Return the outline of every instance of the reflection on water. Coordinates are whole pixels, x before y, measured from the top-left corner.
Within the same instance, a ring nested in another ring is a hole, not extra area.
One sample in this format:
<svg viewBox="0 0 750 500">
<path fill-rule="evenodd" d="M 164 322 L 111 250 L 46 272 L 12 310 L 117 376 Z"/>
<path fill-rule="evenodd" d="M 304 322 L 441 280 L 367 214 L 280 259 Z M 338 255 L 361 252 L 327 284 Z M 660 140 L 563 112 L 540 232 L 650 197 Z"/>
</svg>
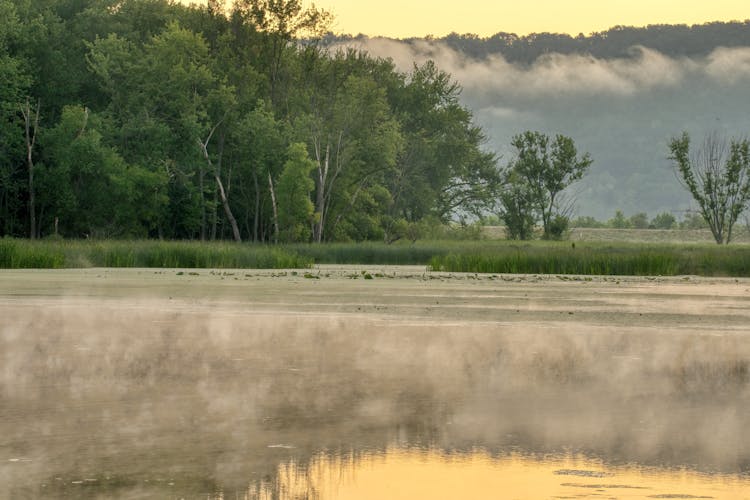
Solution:
<svg viewBox="0 0 750 500">
<path fill-rule="evenodd" d="M 515 452 L 504 455 L 492 455 L 480 449 L 463 452 L 448 452 L 438 449 L 419 449 L 394 446 L 380 452 L 367 452 L 345 456 L 322 452 L 315 455 L 307 465 L 299 466 L 293 459 L 278 466 L 278 484 L 257 483 L 251 486 L 243 498 L 256 499 L 296 499 L 300 498 L 377 500 L 384 499 L 493 499 L 586 498 L 601 497 L 613 499 L 704 498 L 735 500 L 750 497 L 750 478 L 737 475 L 708 475 L 685 469 L 646 468 L 635 466 L 606 467 L 602 462 L 579 456 L 550 455 L 533 457 Z"/>
<path fill-rule="evenodd" d="M 251 303 L 195 303 L 192 299 L 106 300 L 85 297 L 69 300 L 19 298 L 0 305 L 0 499 L 73 498 L 267 498 L 271 499 L 462 498 L 750 498 L 750 336 L 744 312 L 715 313 L 747 302 L 744 284 L 728 299 L 710 296 L 714 316 L 703 318 L 699 306 L 708 299 L 697 290 L 678 288 L 679 298 L 662 293 L 648 318 L 618 309 L 623 298 L 634 311 L 653 296 L 616 295 L 619 284 L 606 285 L 609 296 L 581 284 L 557 284 L 555 310 L 539 313 L 549 303 L 541 299 L 525 320 L 490 306 L 548 292 L 549 283 L 520 288 L 515 284 L 477 284 L 471 292 L 487 291 L 487 317 L 476 321 L 477 299 L 466 302 L 472 309 L 433 309 L 434 302 L 449 303 L 457 285 L 429 283 L 418 289 L 397 289 L 401 296 L 409 294 L 408 317 L 393 302 L 368 307 L 377 313 L 363 314 L 357 308 L 336 313 L 258 312 Z M 287 285 L 275 281 L 279 295 L 270 297 L 263 281 L 250 291 L 270 303 L 282 297 L 288 303 L 329 284 L 300 279 Z M 596 300 L 596 315 L 561 314 L 559 299 L 567 293 L 582 305 Z M 400 284 L 366 283 L 389 297 Z M 352 290 L 335 283 L 337 294 Z"/>
</svg>

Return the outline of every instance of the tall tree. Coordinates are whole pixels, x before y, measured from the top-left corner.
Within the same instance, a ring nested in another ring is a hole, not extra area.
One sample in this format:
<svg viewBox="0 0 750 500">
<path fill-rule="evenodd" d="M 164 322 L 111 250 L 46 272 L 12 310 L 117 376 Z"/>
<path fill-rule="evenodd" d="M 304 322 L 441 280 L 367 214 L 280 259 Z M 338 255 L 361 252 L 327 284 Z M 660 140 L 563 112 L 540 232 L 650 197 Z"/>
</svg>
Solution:
<svg viewBox="0 0 750 500">
<path fill-rule="evenodd" d="M 212 173 L 216 182 L 219 192 L 221 200 L 226 216 L 230 223 L 232 230 L 233 237 L 236 242 L 241 242 L 241 235 L 237 223 L 230 206 L 227 192 L 224 187 L 221 177 L 221 173 L 218 166 L 214 166 L 208 150 L 208 146 L 214 133 L 221 123 L 217 123 L 211 130 L 205 140 L 198 138 L 198 144 L 208 165 L 209 169 Z"/>
<path fill-rule="evenodd" d="M 0 0 L 0 66 L 0 236 L 25 233 L 29 234 L 24 226 L 29 214 L 24 198 L 28 184 L 28 175 L 24 160 L 26 153 L 25 128 L 19 108 L 30 93 L 31 79 L 27 70 L 31 65 L 28 60 L 18 54 L 13 48 L 19 44 L 23 29 L 18 17 L 14 3 L 9 0 Z"/>
<path fill-rule="evenodd" d="M 412 222 L 428 216 L 434 216 L 446 222 L 458 211 L 480 214 L 493 206 L 502 182 L 495 155 L 484 150 L 485 137 L 481 129 L 474 124 L 471 112 L 460 104 L 461 86 L 430 61 L 421 66 L 417 66 L 393 92 L 392 105 L 397 111 L 406 144 L 398 158 L 395 175 L 391 177 L 389 186 L 394 198 L 394 215 Z"/>
<path fill-rule="evenodd" d="M 316 221 L 313 232 L 313 241 L 321 242 L 335 234 L 333 230 L 357 202 L 360 195 L 376 184 L 383 183 L 387 173 L 394 167 L 397 155 L 402 146 L 402 139 L 397 121 L 393 116 L 384 91 L 366 71 L 358 75 L 350 66 L 356 56 L 352 53 L 339 53 L 330 59 L 321 59 L 317 63 L 309 92 L 309 114 L 297 120 L 296 129 L 302 139 L 308 141 L 313 159 L 316 163 L 315 178 L 316 183 L 315 200 Z"/>
<path fill-rule="evenodd" d="M 727 244 L 731 241 L 734 224 L 745 209 L 750 199 L 750 142 L 746 139 L 728 141 L 717 133 L 707 134 L 701 146 L 691 154 L 690 149 L 690 137 L 686 131 L 680 138 L 674 138 L 670 143 L 671 159 L 674 161 L 681 180 L 698 204 L 703 217 L 708 224 L 717 244 Z"/>
<path fill-rule="evenodd" d="M 259 62 L 264 69 L 269 82 L 269 98 L 276 107 L 281 107 L 280 87 L 287 56 L 291 50 L 292 55 L 296 49 L 293 47 L 295 38 L 304 37 L 309 40 L 321 37 L 329 29 L 333 16 L 327 11 L 312 6 L 304 8 L 301 0 L 235 0 L 233 7 L 236 16 L 243 19 L 265 35 L 261 40 L 264 54 Z"/>
<path fill-rule="evenodd" d="M 573 139 L 559 134 L 552 140 L 546 135 L 539 132 L 526 131 L 522 134 L 515 136 L 512 141 L 512 145 L 516 150 L 516 158 L 509 167 L 516 174 L 518 179 L 526 184 L 543 225 L 545 239 L 559 237 L 560 218 L 565 218 L 564 208 L 559 207 L 561 193 L 574 182 L 582 178 L 593 161 L 588 153 L 579 156 Z"/>
<path fill-rule="evenodd" d="M 30 239 L 35 239 L 37 235 L 34 172 L 35 168 L 34 161 L 34 151 L 38 134 L 41 103 L 38 100 L 34 108 L 32 107 L 30 98 L 27 98 L 25 104 L 21 105 L 20 110 L 24 119 L 24 124 L 26 151 L 26 159 L 28 179 L 28 202 L 29 224 L 29 235 Z"/>
<path fill-rule="evenodd" d="M 295 143 L 290 145 L 287 151 L 287 160 L 278 182 L 277 190 L 278 194 L 278 222 L 282 239 L 288 242 L 304 242 L 309 241 L 311 234 L 311 226 L 313 222 L 314 207 L 310 198 L 315 185 L 310 175 L 316 167 L 315 162 L 310 159 L 304 143 Z"/>
</svg>

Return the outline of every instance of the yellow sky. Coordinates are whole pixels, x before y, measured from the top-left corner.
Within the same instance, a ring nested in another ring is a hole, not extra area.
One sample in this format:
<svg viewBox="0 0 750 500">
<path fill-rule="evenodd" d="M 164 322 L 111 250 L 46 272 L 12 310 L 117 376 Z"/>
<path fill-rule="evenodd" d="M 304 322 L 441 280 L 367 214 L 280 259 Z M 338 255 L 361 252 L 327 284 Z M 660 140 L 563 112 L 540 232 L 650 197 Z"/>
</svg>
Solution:
<svg viewBox="0 0 750 500">
<path fill-rule="evenodd" d="M 750 18 L 750 0 L 500 0 L 315 0 L 316 5 L 333 11 L 336 20 L 333 31 L 354 34 L 381 35 L 395 37 L 423 36 L 429 34 L 440 36 L 454 31 L 460 33 L 473 33 L 486 36 L 502 31 L 524 34 L 543 31 L 587 34 L 617 25 L 643 26 L 648 24 L 667 23 L 699 24 L 709 21 L 743 20 Z"/>
</svg>

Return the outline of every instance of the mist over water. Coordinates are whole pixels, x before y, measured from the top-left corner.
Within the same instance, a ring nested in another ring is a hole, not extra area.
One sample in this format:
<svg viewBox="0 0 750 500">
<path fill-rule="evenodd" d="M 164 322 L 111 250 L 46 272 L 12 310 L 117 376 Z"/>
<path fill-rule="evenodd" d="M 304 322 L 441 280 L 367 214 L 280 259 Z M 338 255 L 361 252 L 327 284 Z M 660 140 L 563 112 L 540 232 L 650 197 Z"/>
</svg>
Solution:
<svg viewBox="0 0 750 500">
<path fill-rule="evenodd" d="M 349 471 L 355 465 L 402 459 L 413 451 L 431 459 L 472 461 L 477 449 L 486 464 L 577 456 L 611 467 L 686 468 L 690 471 L 744 477 L 750 470 L 750 333 L 747 328 L 747 283 L 709 285 L 522 282 L 399 279 L 365 284 L 361 281 L 252 278 L 230 282 L 204 276 L 178 289 L 148 279 L 139 289 L 114 276 L 82 287 L 73 280 L 53 293 L 21 289 L 0 301 L 0 404 L 0 498 L 78 497 L 160 498 L 250 495 L 286 498 L 292 479 L 308 489 L 317 470 Z M 556 484 L 579 484 L 573 477 L 555 478 Z M 573 466 L 553 465 L 550 474 Z"/>
<path fill-rule="evenodd" d="M 634 46 L 629 58 L 600 59 L 584 55 L 546 54 L 530 65 L 510 63 L 499 55 L 477 60 L 434 40 L 405 42 L 380 38 L 362 38 L 345 45 L 382 57 L 391 58 L 400 70 L 408 72 L 417 63 L 433 60 L 463 86 L 462 101 L 475 113 L 475 118 L 489 136 L 488 147 L 502 155 L 502 165 L 512 160 L 511 137 L 526 130 L 538 130 L 551 134 L 563 134 L 573 138 L 580 150 L 591 152 L 594 162 L 589 173 L 568 195 L 576 198 L 577 213 L 607 220 L 619 208 L 627 214 L 645 211 L 652 216 L 665 210 L 678 214 L 691 207 L 691 198 L 678 182 L 669 161 L 668 141 L 686 131 L 698 139 L 715 130 L 736 138 L 750 135 L 750 101 L 747 89 L 750 82 L 750 48 L 719 48 L 702 58 L 673 58 L 644 47 Z"/>
</svg>

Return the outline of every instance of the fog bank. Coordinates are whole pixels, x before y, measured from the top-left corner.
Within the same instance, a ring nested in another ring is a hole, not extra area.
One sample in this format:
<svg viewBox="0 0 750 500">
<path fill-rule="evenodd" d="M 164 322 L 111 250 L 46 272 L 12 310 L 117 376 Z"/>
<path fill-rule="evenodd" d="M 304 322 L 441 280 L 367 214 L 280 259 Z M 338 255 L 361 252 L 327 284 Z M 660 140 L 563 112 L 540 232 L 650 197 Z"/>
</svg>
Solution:
<svg viewBox="0 0 750 500">
<path fill-rule="evenodd" d="M 595 160 L 591 170 L 578 189 L 578 213 L 607 220 L 619 208 L 629 214 L 645 210 L 652 216 L 661 211 L 670 211 L 677 215 L 692 206 L 691 199 L 676 179 L 668 157 L 668 141 L 686 130 L 697 138 L 710 131 L 719 130 L 731 136 L 750 135 L 750 48 L 718 48 L 703 58 L 673 58 L 644 47 L 632 46 L 629 58 L 599 59 L 585 55 L 546 54 L 531 64 L 512 64 L 499 55 L 474 60 L 438 41 L 425 40 L 406 42 L 380 38 L 362 38 L 344 45 L 382 57 L 391 58 L 400 70 L 409 71 L 416 64 L 433 59 L 440 68 L 450 73 L 464 88 L 462 98 L 489 135 L 489 147 L 503 155 L 504 164 L 513 157 L 509 147 L 512 136 L 528 129 L 572 136 L 581 150 L 589 151 Z"/>
</svg>

